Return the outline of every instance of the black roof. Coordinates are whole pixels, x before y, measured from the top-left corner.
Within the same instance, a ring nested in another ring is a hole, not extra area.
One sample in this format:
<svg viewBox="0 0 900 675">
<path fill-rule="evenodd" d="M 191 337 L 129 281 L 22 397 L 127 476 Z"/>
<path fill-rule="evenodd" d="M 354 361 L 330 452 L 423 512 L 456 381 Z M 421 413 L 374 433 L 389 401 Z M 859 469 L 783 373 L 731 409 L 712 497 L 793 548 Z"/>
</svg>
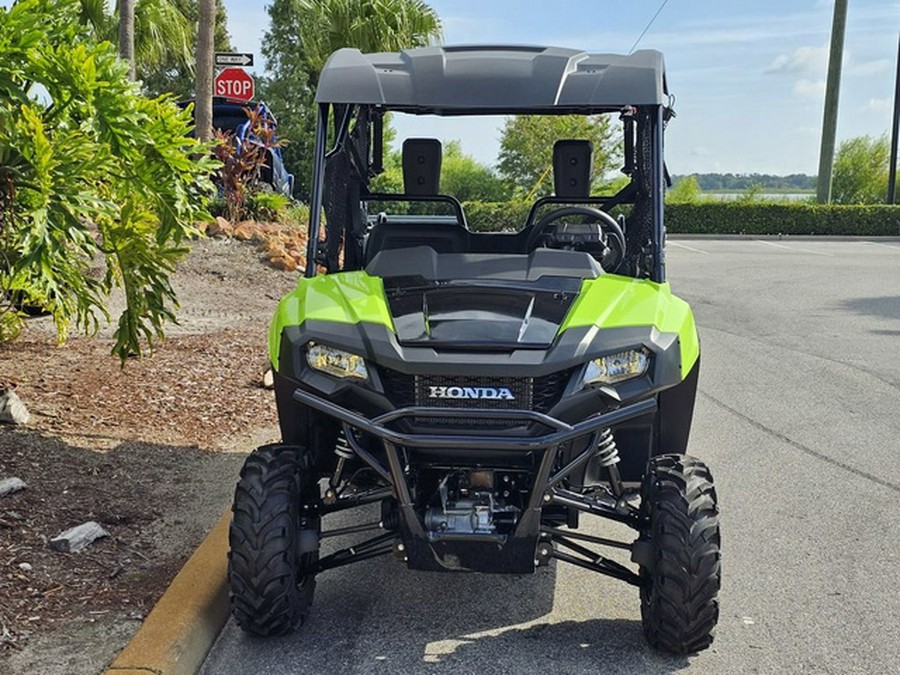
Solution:
<svg viewBox="0 0 900 675">
<path fill-rule="evenodd" d="M 381 105 L 388 109 L 410 112 L 448 115 L 472 113 L 489 114 L 592 112 L 614 111 L 628 105 L 667 105 L 668 99 L 662 54 L 653 50 L 641 50 L 629 55 L 591 54 L 576 50 L 552 47 L 512 46 L 439 46 L 413 49 L 397 53 L 362 54 L 358 49 L 341 49 L 332 54 L 321 73 L 315 100 L 321 103 Z"/>
</svg>

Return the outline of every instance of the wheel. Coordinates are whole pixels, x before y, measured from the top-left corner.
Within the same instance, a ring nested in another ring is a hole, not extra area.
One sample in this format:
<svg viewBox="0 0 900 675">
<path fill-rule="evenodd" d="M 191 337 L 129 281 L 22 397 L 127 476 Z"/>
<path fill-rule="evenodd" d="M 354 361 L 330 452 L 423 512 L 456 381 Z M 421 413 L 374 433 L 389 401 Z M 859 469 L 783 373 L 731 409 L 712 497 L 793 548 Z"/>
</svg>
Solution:
<svg viewBox="0 0 900 675">
<path fill-rule="evenodd" d="M 232 612 L 239 626 L 247 632 L 259 636 L 282 635 L 301 625 L 309 613 L 315 586 L 314 566 L 318 558 L 318 517 L 304 517 L 305 507 L 315 506 L 318 500 L 318 487 L 308 469 L 306 452 L 295 446 L 270 445 L 259 448 L 246 459 L 236 488 L 229 537 L 230 549 L 228 570 Z"/>
<path fill-rule="evenodd" d="M 654 648 L 679 654 L 691 654 L 711 646 L 719 612 L 717 597 L 721 582 L 720 545 L 717 498 L 710 471 L 700 460 L 684 455 L 661 455 L 651 459 L 642 484 L 641 512 L 646 524 L 640 538 L 645 548 L 640 565 L 640 575 L 646 581 L 641 590 L 641 609 L 643 629 L 647 640 Z"/>
</svg>

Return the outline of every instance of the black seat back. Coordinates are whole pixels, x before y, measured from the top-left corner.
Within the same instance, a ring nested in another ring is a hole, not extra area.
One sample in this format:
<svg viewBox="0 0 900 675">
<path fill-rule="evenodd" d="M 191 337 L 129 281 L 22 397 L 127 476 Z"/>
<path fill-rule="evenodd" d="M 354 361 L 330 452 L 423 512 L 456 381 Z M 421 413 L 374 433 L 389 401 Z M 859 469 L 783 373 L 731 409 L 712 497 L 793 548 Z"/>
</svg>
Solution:
<svg viewBox="0 0 900 675">
<path fill-rule="evenodd" d="M 431 196 L 440 194 L 440 179 L 442 159 L 442 146 L 439 140 L 426 138 L 411 138 L 405 140 L 402 147 L 402 164 L 405 193 L 409 195 L 422 196 Z"/>
<path fill-rule="evenodd" d="M 555 197 L 576 198 L 585 198 L 590 196 L 591 166 L 593 146 L 590 140 L 567 139 L 558 141 L 554 144 L 553 155 L 554 189 Z"/>
</svg>

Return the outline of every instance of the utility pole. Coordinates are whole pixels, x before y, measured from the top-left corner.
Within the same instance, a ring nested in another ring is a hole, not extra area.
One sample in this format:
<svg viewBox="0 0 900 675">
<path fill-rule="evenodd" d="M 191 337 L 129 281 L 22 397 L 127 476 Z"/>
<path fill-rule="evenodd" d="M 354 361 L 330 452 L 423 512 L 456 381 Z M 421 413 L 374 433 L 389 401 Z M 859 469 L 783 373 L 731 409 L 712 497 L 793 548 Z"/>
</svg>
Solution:
<svg viewBox="0 0 900 675">
<path fill-rule="evenodd" d="M 194 110 L 197 138 L 204 141 L 212 140 L 212 103 L 213 85 L 214 39 L 216 16 L 215 0 L 199 0 L 198 33 L 195 78 L 195 106 Z"/>
<path fill-rule="evenodd" d="M 888 204 L 897 204 L 897 198 L 896 187 L 897 171 L 898 149 L 898 136 L 900 136 L 900 38 L 898 38 L 898 53 L 896 67 L 896 76 L 892 123 L 892 137 L 889 164 L 889 179 L 887 201 Z"/>
<path fill-rule="evenodd" d="M 136 77 L 136 71 L 134 50 L 135 10 L 135 0 L 119 0 L 119 30 L 118 34 L 119 42 L 119 56 L 129 64 L 129 78 L 133 81 Z"/>
<path fill-rule="evenodd" d="M 817 203 L 827 203 L 831 201 L 832 178 L 841 73 L 847 10 L 847 0 L 835 0 L 828 69 L 824 110 L 822 135 L 817 182 Z"/>
</svg>

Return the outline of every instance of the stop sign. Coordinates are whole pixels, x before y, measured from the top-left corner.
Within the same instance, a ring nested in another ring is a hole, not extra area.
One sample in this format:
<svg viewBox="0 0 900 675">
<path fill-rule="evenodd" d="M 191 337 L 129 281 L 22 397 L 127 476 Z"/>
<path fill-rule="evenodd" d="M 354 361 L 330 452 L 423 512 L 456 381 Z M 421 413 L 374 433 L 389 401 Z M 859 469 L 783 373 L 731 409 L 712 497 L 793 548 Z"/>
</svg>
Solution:
<svg viewBox="0 0 900 675">
<path fill-rule="evenodd" d="M 254 95 L 254 79 L 242 69 L 234 67 L 230 67 L 222 70 L 215 78 L 214 95 L 238 101 L 248 101 L 252 99 Z"/>
</svg>

